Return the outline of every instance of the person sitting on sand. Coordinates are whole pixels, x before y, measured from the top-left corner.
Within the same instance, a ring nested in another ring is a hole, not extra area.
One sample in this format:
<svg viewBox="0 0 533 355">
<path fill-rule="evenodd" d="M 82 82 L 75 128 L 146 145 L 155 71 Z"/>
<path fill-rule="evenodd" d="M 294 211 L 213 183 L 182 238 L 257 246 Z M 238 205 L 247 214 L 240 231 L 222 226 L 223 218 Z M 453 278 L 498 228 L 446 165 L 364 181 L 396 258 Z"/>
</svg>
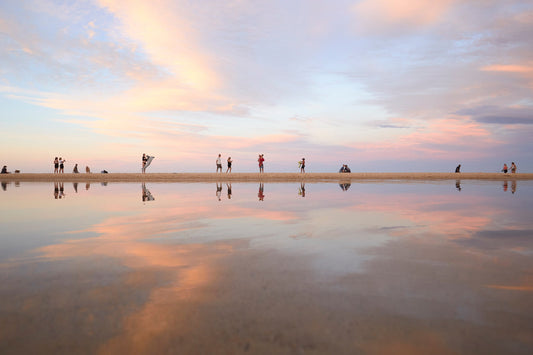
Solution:
<svg viewBox="0 0 533 355">
<path fill-rule="evenodd" d="M 517 167 L 515 163 L 513 161 L 511 164 L 511 173 L 516 173 Z"/>
<path fill-rule="evenodd" d="M 456 167 L 455 172 L 456 173 L 460 173 L 461 164 L 460 164 Z"/>
<path fill-rule="evenodd" d="M 343 164 L 341 168 L 339 169 L 339 173 L 351 173 L 351 171 L 349 167 L 348 168 L 347 164 Z"/>
<path fill-rule="evenodd" d="M 502 170 L 502 172 L 507 173 L 508 171 L 508 167 L 506 163 L 504 163 Z"/>
<path fill-rule="evenodd" d="M 75 164 L 74 168 L 73 169 L 73 173 L 77 173 L 75 174 L 79 173 L 78 168 L 78 164 Z"/>
<path fill-rule="evenodd" d="M 4 165 L 1 171 L 1 174 L 8 174 L 7 167 L 8 166 Z"/>
</svg>

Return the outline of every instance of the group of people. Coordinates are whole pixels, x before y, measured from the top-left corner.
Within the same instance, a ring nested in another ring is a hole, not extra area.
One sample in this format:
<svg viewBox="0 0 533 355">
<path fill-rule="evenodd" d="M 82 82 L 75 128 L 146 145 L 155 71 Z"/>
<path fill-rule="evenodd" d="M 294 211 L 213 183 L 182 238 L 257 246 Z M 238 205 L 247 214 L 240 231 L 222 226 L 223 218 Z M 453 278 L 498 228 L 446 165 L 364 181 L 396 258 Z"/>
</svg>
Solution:
<svg viewBox="0 0 533 355">
<path fill-rule="evenodd" d="M 61 157 L 55 157 L 53 164 L 54 166 L 54 174 L 60 173 L 64 173 L 64 169 L 66 161 L 66 160 Z M 76 173 L 75 174 L 79 173 L 78 164 L 76 163 L 73 168 L 73 169 L 72 173 Z M 85 169 L 86 173 L 90 173 L 91 172 L 89 167 L 87 165 Z"/>
<path fill-rule="evenodd" d="M 339 173 L 351 173 L 351 169 L 349 168 L 347 164 L 343 164 L 339 170 Z"/>
<path fill-rule="evenodd" d="M 55 174 L 60 173 L 64 173 L 64 166 L 66 162 L 62 157 L 55 157 L 53 164 L 54 164 L 54 172 Z"/>
<path fill-rule="evenodd" d="M 510 168 L 511 173 L 516 173 L 517 169 L 516 163 L 512 162 Z M 503 173 L 507 173 L 509 170 L 509 169 L 506 163 L 504 163 L 502 170 Z"/>
<path fill-rule="evenodd" d="M 221 154 L 219 154 L 216 160 L 216 170 L 217 174 L 218 172 L 222 173 L 223 168 L 222 165 L 222 161 Z M 227 160 L 227 168 L 226 173 L 231 173 L 232 169 L 232 161 L 231 157 L 228 157 Z"/>
<path fill-rule="evenodd" d="M 510 170 L 506 163 L 503 164 L 503 167 L 501 171 L 504 173 L 508 173 L 509 169 L 511 172 L 512 173 L 516 173 L 517 169 L 515 162 L 512 162 L 511 165 Z M 455 173 L 460 173 L 461 165 L 460 163 L 456 168 L 455 171 Z"/>
</svg>

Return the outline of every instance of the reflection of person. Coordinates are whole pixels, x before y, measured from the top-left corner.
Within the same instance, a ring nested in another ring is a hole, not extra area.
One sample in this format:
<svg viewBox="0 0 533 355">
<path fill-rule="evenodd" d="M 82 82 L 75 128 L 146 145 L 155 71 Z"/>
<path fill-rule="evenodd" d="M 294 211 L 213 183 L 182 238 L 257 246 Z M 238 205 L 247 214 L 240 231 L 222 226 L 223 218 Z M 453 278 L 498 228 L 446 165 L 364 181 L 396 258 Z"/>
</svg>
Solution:
<svg viewBox="0 0 533 355">
<path fill-rule="evenodd" d="M 148 198 L 146 190 L 145 183 L 142 183 L 142 200 L 144 203 L 147 199 Z"/>
<path fill-rule="evenodd" d="M 508 171 L 508 167 L 506 163 L 504 163 L 502 170 L 502 172 L 507 173 Z"/>
<path fill-rule="evenodd" d="M 59 162 L 58 157 L 55 157 L 54 162 L 54 173 L 58 173 L 59 171 Z"/>
<path fill-rule="evenodd" d="M 5 191 L 7 190 L 7 185 L 8 183 L 3 181 L 1 182 L 2 190 Z"/>
<path fill-rule="evenodd" d="M 59 195 L 59 189 L 58 182 L 54 182 L 54 198 L 57 199 L 58 199 Z"/>
<path fill-rule="evenodd" d="M 232 161 L 231 157 L 228 157 L 227 162 L 227 168 L 226 173 L 230 172 L 231 174 L 232 168 Z"/>
<path fill-rule="evenodd" d="M 460 173 L 461 164 L 460 164 L 456 167 L 455 172 L 456 173 Z"/>
<path fill-rule="evenodd" d="M 8 166 L 4 165 L 1 171 L 1 174 L 8 174 L 7 167 Z"/>
<path fill-rule="evenodd" d="M 516 173 L 517 167 L 515 163 L 513 161 L 511 164 L 511 169 L 510 167 L 511 173 Z"/>
<path fill-rule="evenodd" d="M 299 190 L 299 194 L 301 197 L 305 197 L 305 183 L 303 182 L 301 182 L 301 185 Z"/>
<path fill-rule="evenodd" d="M 219 170 L 221 174 L 222 170 L 222 165 L 221 154 L 219 154 L 217 159 L 216 160 L 216 171 L 218 174 Z"/>
<path fill-rule="evenodd" d="M 259 201 L 264 201 L 264 196 L 265 198 L 264 191 L 264 184 L 261 182 L 259 186 L 259 190 L 258 195 Z"/>
<path fill-rule="evenodd" d="M 64 184 L 65 183 L 61 182 L 59 184 L 59 197 L 60 199 L 65 197 L 64 188 Z"/>
<path fill-rule="evenodd" d="M 78 193 L 78 184 L 77 182 L 73 182 L 73 188 L 76 193 Z"/>
<path fill-rule="evenodd" d="M 230 199 L 231 199 L 232 195 L 232 187 L 231 183 L 226 183 L 227 187 L 227 198 Z"/>
<path fill-rule="evenodd" d="M 341 183 L 339 184 L 340 188 L 344 191 L 346 191 L 350 188 L 351 184 L 349 183 Z"/>
<path fill-rule="evenodd" d="M 258 160 L 259 168 L 259 172 L 262 173 L 264 172 L 264 163 L 265 159 L 264 158 L 264 154 L 260 154 Z"/>
<path fill-rule="evenodd" d="M 517 184 L 516 180 L 513 180 L 511 183 L 511 191 L 513 195 L 516 192 Z"/>
<path fill-rule="evenodd" d="M 85 185 L 86 190 L 89 190 L 90 186 L 90 183 L 86 183 L 86 187 Z"/>
<path fill-rule="evenodd" d="M 221 202 L 222 185 L 222 183 L 217 182 L 216 185 L 216 196 L 219 202 L 220 200 Z"/>
<path fill-rule="evenodd" d="M 300 171 L 301 173 L 305 173 L 305 158 L 301 158 L 303 159 L 299 162 L 300 167 Z"/>
<path fill-rule="evenodd" d="M 60 157 L 59 160 L 59 173 L 64 173 L 64 165 L 66 162 L 67 161 L 62 159 L 64 158 Z"/>
<path fill-rule="evenodd" d="M 456 180 L 456 189 L 459 191 L 461 191 L 461 184 L 460 186 L 461 181 L 460 180 Z"/>
<path fill-rule="evenodd" d="M 508 189 L 508 181 L 504 181 L 503 184 L 503 190 L 505 193 Z"/>
<path fill-rule="evenodd" d="M 73 173 L 77 173 L 75 174 L 79 173 L 78 168 L 78 164 L 75 164 L 74 168 L 73 169 Z"/>
<path fill-rule="evenodd" d="M 145 173 L 146 169 L 146 165 L 148 158 L 145 153 L 143 153 L 142 160 L 142 173 Z"/>
</svg>

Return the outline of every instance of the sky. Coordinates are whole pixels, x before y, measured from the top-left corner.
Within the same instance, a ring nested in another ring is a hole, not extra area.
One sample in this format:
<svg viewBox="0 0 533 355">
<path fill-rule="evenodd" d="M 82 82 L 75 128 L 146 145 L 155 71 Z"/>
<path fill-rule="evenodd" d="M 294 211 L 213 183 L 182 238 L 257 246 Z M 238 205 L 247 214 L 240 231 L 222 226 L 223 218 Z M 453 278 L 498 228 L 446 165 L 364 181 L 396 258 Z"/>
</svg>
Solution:
<svg viewBox="0 0 533 355">
<path fill-rule="evenodd" d="M 93 171 L 139 172 L 143 152 L 156 157 L 147 172 L 214 172 L 217 154 L 234 159 L 233 172 L 257 172 L 257 154 L 265 154 L 265 172 L 297 172 L 299 160 L 305 156 L 307 172 L 337 171 L 341 164 L 348 164 L 353 172 L 449 172 L 461 163 L 463 172 L 496 172 L 514 160 L 520 172 L 533 172 L 533 0 L 443 0 L 277 1 L 86 0 L 82 1 L 26 0 L 2 0 L 0 4 L 0 164 L 26 172 L 53 172 L 53 157 L 64 157 L 68 173 L 76 163 Z"/>
</svg>

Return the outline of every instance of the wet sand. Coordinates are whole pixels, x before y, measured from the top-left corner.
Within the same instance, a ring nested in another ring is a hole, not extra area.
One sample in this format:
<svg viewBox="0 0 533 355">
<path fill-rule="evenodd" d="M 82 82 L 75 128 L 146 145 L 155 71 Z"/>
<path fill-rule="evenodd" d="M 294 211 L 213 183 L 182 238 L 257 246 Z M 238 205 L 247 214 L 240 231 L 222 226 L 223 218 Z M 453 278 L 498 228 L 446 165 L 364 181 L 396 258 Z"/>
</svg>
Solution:
<svg viewBox="0 0 533 355">
<path fill-rule="evenodd" d="M 63 174 L 41 173 L 30 173 L 6 174 L 1 176 L 0 180 L 6 182 L 15 181 L 48 182 L 53 181 L 76 182 L 212 182 L 216 181 L 247 182 L 254 182 L 258 181 L 267 182 L 349 182 L 361 180 L 494 180 L 498 181 L 511 180 L 533 180 L 533 173 L 518 173 L 514 174 L 492 173 L 426 173 L 422 172 L 412 173 L 358 173 L 266 173 L 262 174 L 256 173 L 165 173 L 111 173 L 107 174 L 97 173 L 83 173 L 77 174 L 69 173 Z"/>
</svg>

